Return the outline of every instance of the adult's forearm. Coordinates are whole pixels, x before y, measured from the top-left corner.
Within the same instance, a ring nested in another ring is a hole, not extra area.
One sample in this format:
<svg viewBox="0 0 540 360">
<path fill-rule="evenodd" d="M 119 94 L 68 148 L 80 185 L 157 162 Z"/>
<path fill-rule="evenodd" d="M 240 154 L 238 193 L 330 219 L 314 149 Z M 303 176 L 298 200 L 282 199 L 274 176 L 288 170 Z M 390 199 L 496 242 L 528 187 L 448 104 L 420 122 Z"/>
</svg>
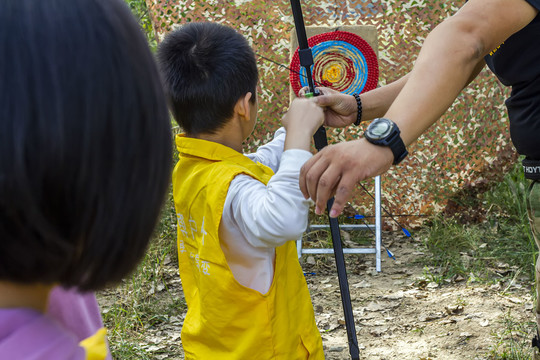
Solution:
<svg viewBox="0 0 540 360">
<path fill-rule="evenodd" d="M 488 7 L 482 0 L 470 0 L 457 14 L 446 20 L 434 29 L 427 38 L 406 83 L 385 115 L 397 123 L 401 130 L 404 142 L 408 145 L 412 143 L 448 109 L 462 89 L 479 70 L 483 58 L 486 54 L 528 23 L 536 16 L 537 11 L 523 0 L 493 0 Z"/>
<path fill-rule="evenodd" d="M 361 121 L 367 121 L 384 116 L 399 93 L 407 81 L 409 74 L 406 75 L 391 83 L 364 93 L 360 95 L 363 108 Z"/>
<path fill-rule="evenodd" d="M 362 101 L 363 108 L 362 115 L 362 121 L 367 121 L 384 116 L 388 111 L 393 102 L 399 94 L 409 78 L 410 73 L 407 74 L 395 81 L 365 93 L 360 96 Z M 485 65 L 485 61 L 482 59 L 475 67 L 475 68 L 469 77 L 464 87 L 474 80 Z"/>
<path fill-rule="evenodd" d="M 406 83 L 384 116 L 391 119 L 398 124 L 403 140 L 407 146 L 413 142 L 435 122 L 451 105 L 466 84 L 482 56 L 482 52 L 477 50 L 475 39 L 468 37 L 463 31 L 456 31 L 455 25 L 449 21 L 438 26 L 427 38 Z"/>
</svg>

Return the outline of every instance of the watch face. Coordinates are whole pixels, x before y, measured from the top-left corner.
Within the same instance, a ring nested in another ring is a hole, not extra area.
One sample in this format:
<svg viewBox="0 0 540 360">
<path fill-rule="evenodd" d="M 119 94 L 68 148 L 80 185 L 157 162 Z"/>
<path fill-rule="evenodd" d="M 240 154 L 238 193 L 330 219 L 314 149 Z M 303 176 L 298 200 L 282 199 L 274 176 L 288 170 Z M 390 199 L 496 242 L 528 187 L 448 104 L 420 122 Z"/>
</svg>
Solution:
<svg viewBox="0 0 540 360">
<path fill-rule="evenodd" d="M 369 126 L 367 130 L 367 131 L 369 135 L 372 139 L 380 139 L 385 137 L 391 132 L 392 126 L 392 125 L 388 120 L 384 119 L 377 119 L 377 121 L 372 122 Z"/>
</svg>

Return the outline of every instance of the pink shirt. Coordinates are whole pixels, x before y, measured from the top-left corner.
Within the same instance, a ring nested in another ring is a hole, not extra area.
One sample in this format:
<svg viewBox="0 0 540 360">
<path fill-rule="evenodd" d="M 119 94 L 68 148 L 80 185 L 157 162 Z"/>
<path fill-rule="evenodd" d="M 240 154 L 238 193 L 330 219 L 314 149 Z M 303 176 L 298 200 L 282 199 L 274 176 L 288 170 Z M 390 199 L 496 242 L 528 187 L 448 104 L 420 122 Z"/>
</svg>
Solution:
<svg viewBox="0 0 540 360">
<path fill-rule="evenodd" d="M 63 327 L 75 335 L 79 342 L 95 334 L 99 329 L 104 328 L 98 303 L 93 292 L 82 293 L 57 286 L 50 292 L 47 314 L 58 321 Z M 109 350 L 106 360 L 113 360 Z"/>
</svg>

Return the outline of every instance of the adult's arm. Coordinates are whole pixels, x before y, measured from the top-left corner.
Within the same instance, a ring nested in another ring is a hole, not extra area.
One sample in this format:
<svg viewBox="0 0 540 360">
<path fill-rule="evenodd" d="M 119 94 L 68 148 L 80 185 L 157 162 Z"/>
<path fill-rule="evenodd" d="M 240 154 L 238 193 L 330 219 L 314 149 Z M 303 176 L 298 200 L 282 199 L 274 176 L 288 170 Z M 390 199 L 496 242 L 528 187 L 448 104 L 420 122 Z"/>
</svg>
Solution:
<svg viewBox="0 0 540 360">
<path fill-rule="evenodd" d="M 455 15 L 442 22 L 428 35 L 415 64 L 406 81 L 384 116 L 394 121 L 400 127 L 402 139 L 406 145 L 410 145 L 438 119 L 449 107 L 462 89 L 471 79 L 485 55 L 534 19 L 538 11 L 525 0 L 469 0 Z M 300 188 L 305 197 L 310 197 L 316 202 L 316 213 L 322 213 L 328 199 L 335 193 L 335 201 L 329 216 L 335 217 L 341 213 L 357 182 L 387 172 L 393 161 L 393 155 L 389 148 L 372 145 L 364 139 L 360 139 L 327 147 L 317 154 L 303 166 L 300 177 Z"/>
<path fill-rule="evenodd" d="M 344 127 L 353 124 L 357 119 L 358 108 L 356 100 L 353 95 L 345 94 L 327 87 L 319 87 L 318 89 L 321 95 L 314 98 L 314 101 L 319 105 L 325 108 L 325 116 L 324 125 L 332 127 Z M 406 75 L 391 83 L 364 93 L 360 95 L 363 108 L 361 120 L 363 121 L 372 119 L 383 116 L 401 90 L 408 78 L 408 73 Z M 302 88 L 299 93 L 299 96 L 303 96 L 308 88 Z"/>
<path fill-rule="evenodd" d="M 342 93 L 331 88 L 319 87 L 321 95 L 313 99 L 320 105 L 325 107 L 325 120 L 324 124 L 331 127 L 344 127 L 353 124 L 357 119 L 358 109 L 356 100 L 353 95 Z M 407 74 L 396 80 L 390 83 L 359 95 L 361 100 L 363 110 L 361 116 L 361 121 L 365 121 L 384 116 L 399 93 L 408 80 L 409 72 Z M 484 58 L 477 65 L 466 83 L 465 88 L 477 76 L 485 65 Z M 300 89 L 299 95 L 303 96 L 307 88 Z"/>
</svg>

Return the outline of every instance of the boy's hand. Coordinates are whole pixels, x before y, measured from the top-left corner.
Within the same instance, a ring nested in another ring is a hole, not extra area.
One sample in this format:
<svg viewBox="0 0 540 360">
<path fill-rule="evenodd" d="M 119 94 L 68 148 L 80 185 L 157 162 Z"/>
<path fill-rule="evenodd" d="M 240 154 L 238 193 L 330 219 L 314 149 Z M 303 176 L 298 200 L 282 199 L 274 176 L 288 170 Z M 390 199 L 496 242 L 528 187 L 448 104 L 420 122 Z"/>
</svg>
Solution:
<svg viewBox="0 0 540 360">
<path fill-rule="evenodd" d="M 287 131 L 287 134 L 285 142 L 285 150 L 294 148 L 308 150 L 310 149 L 311 139 L 313 135 L 320 126 L 322 126 L 324 119 L 324 110 L 312 99 L 304 99 L 298 98 L 293 100 L 288 112 L 285 115 L 282 120 L 283 125 Z"/>
</svg>

